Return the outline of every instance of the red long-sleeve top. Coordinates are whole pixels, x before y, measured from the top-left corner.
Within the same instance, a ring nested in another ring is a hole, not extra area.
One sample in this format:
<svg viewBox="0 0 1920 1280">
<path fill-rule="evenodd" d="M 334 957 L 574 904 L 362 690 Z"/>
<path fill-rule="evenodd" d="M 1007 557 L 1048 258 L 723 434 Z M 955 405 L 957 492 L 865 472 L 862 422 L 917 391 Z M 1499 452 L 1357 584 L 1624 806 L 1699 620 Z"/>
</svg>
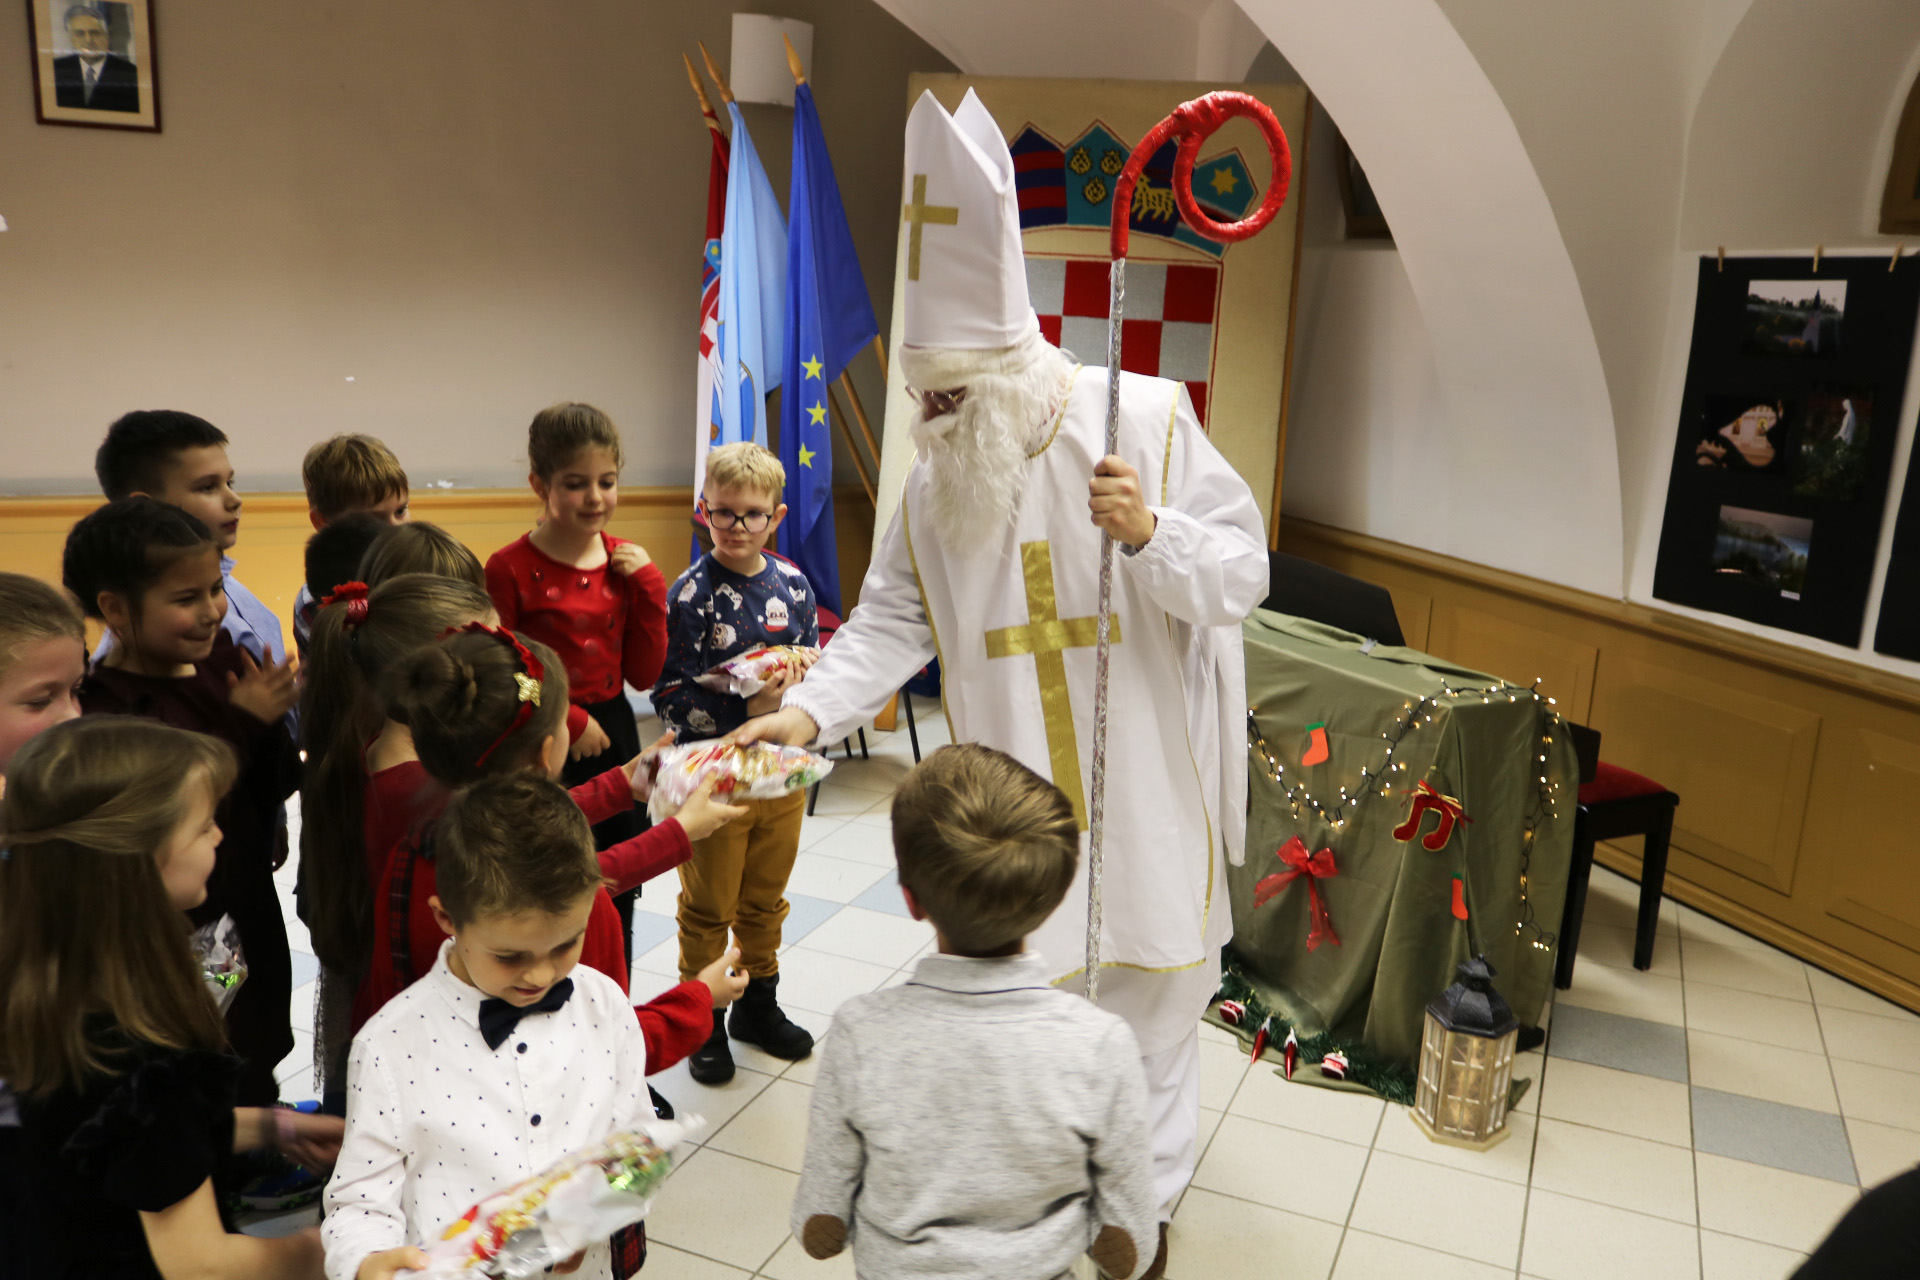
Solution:
<svg viewBox="0 0 1920 1280">
<path fill-rule="evenodd" d="M 586 729 L 586 706 L 610 700 L 622 693 L 623 681 L 641 689 L 651 689 L 661 674 L 666 652 L 666 583 L 658 567 L 650 563 L 631 575 L 622 575 L 611 567 L 612 550 L 628 541 L 602 533 L 608 562 L 596 569 L 580 569 L 549 557 L 525 535 L 490 556 L 485 568 L 487 589 L 504 628 L 521 632 L 552 647 L 566 668 L 570 685 L 569 732 L 576 741 Z"/>
<path fill-rule="evenodd" d="M 433 826 L 446 802 L 448 792 L 415 760 L 371 774 L 367 787 L 364 824 L 374 911 L 374 952 L 353 1004 L 351 1024 L 354 1033 L 386 1002 L 420 975 L 445 938 L 428 905 L 438 886 L 430 848 Z M 711 993 L 704 983 L 690 980 L 634 1010 L 645 1038 L 649 1075 L 671 1067 L 693 1052 L 712 1033 Z M 612 892 L 622 892 L 689 860 L 692 848 L 679 821 L 669 820 L 598 854 L 602 872 L 612 883 Z M 614 978 L 624 991 L 630 988 L 620 919 L 606 886 L 596 893 L 579 961 Z M 569 792 L 592 825 L 633 806 L 634 800 L 625 772 L 612 768 Z"/>
</svg>

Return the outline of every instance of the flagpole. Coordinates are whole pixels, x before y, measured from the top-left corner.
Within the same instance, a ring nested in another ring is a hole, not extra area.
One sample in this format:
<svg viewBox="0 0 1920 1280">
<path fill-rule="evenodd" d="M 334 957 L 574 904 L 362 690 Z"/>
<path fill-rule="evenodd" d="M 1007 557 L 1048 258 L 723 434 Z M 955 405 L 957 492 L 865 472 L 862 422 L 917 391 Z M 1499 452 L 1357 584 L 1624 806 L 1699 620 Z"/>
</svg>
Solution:
<svg viewBox="0 0 1920 1280">
<path fill-rule="evenodd" d="M 849 375 L 843 370 L 838 380 L 839 384 L 847 396 L 854 416 L 860 427 L 864 438 L 873 455 L 877 467 L 880 457 L 880 449 L 872 430 L 863 406 Z"/>
<path fill-rule="evenodd" d="M 720 73 L 711 55 L 702 42 L 697 42 L 708 75 L 715 83 L 723 103 L 731 105 L 735 100 L 725 79 Z"/>
<path fill-rule="evenodd" d="M 880 368 L 883 384 L 887 382 L 890 376 L 886 351 L 881 338 L 877 333 L 871 343 Z"/>
<path fill-rule="evenodd" d="M 688 55 L 682 55 L 689 81 L 697 97 L 707 126 L 717 140 L 724 146 L 727 142 L 727 137 L 712 106 L 703 84 Z"/>
<path fill-rule="evenodd" d="M 877 509 L 876 491 L 872 480 L 838 400 L 829 387 L 827 398 L 833 417 L 845 440 L 870 503 Z"/>
</svg>

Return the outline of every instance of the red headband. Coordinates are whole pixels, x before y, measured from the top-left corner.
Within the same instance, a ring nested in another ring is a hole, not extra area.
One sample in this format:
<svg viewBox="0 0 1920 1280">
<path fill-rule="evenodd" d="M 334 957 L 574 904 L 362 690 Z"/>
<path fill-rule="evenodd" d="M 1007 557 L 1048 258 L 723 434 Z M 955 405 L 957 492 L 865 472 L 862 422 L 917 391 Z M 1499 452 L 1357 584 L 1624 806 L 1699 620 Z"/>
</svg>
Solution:
<svg viewBox="0 0 1920 1280">
<path fill-rule="evenodd" d="M 324 597 L 321 602 L 322 609 L 343 602 L 347 607 L 346 626 L 351 628 L 365 621 L 369 613 L 368 587 L 366 583 L 356 580 L 337 585 L 332 593 Z"/>
<path fill-rule="evenodd" d="M 512 632 L 476 621 L 451 630 L 448 634 L 471 632 L 492 636 L 509 646 L 518 657 L 522 670 L 514 673 L 517 703 L 515 713 L 509 725 L 476 760 L 476 767 L 484 766 L 493 753 L 509 738 L 529 722 L 535 709 L 539 707 L 545 667 Z"/>
</svg>

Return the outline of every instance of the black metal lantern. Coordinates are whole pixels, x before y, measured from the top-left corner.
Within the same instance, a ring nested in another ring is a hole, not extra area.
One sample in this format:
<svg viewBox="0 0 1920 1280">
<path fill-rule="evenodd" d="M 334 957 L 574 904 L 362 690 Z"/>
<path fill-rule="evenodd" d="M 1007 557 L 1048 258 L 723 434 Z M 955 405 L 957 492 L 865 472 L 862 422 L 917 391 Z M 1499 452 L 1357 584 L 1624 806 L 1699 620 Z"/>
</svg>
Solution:
<svg viewBox="0 0 1920 1280">
<path fill-rule="evenodd" d="M 1443 1143 L 1484 1150 L 1504 1139 L 1518 1024 L 1509 1006 L 1491 984 L 1496 971 L 1483 955 L 1458 965 L 1458 981 L 1426 1006 L 1414 1119 L 1430 1139 Z"/>
</svg>

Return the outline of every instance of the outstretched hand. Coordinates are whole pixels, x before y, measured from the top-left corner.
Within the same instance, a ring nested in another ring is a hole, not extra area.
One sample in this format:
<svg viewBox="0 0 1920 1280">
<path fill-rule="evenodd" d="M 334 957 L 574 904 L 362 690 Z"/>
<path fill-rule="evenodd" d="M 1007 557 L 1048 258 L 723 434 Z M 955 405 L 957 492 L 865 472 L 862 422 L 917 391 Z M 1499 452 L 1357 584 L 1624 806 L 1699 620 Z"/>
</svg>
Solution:
<svg viewBox="0 0 1920 1280">
<path fill-rule="evenodd" d="M 294 660 L 290 657 L 284 663 L 260 665 L 246 649 L 240 649 L 243 674 L 227 673 L 227 680 L 230 702 L 268 724 L 281 719 L 297 703 L 299 692 Z"/>
<path fill-rule="evenodd" d="M 725 739 L 729 744 L 742 746 L 757 742 L 766 742 L 780 745 L 805 746 L 813 742 L 819 735 L 819 727 L 810 715 L 796 707 L 786 707 L 770 714 L 749 720 Z"/>
<path fill-rule="evenodd" d="M 663 749 L 673 744 L 677 733 L 670 729 L 645 748 L 622 768 L 628 778 L 633 799 L 637 803 L 645 803 L 650 799 L 653 781 L 653 764 Z"/>
<path fill-rule="evenodd" d="M 1109 455 L 1100 460 L 1089 483 L 1089 506 L 1093 523 L 1108 533 L 1117 541 L 1137 549 L 1148 544 L 1157 527 L 1157 518 L 1147 506 L 1141 491 L 1138 470 L 1117 456 Z"/>
<path fill-rule="evenodd" d="M 715 779 L 709 777 L 693 792 L 674 815 L 684 830 L 690 842 L 697 842 L 748 811 L 745 807 L 729 805 L 713 799 Z"/>
</svg>

